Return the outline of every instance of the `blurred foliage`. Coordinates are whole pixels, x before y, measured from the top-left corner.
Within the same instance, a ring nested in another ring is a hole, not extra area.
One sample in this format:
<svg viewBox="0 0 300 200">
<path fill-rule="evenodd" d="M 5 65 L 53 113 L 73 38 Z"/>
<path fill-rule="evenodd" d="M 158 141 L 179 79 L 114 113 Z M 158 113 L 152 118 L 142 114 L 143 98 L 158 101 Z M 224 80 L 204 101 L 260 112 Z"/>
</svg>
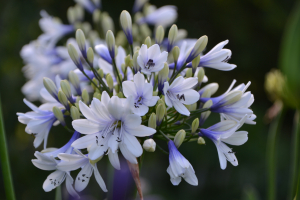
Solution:
<svg viewBox="0 0 300 200">
<path fill-rule="evenodd" d="M 234 167 L 229 164 L 226 170 L 221 170 L 216 149 L 213 143 L 208 140 L 206 145 L 200 146 L 195 143 L 184 144 L 180 149 L 182 153 L 193 165 L 199 180 L 199 186 L 195 187 L 189 185 L 183 181 L 177 188 L 171 184 L 166 170 L 168 166 L 168 157 L 160 152 L 152 153 L 145 152 L 145 156 L 141 175 L 144 179 L 146 199 L 181 199 L 265 199 L 266 193 L 266 186 L 265 149 L 268 127 L 262 120 L 266 110 L 271 105 L 264 91 L 264 78 L 266 73 L 277 66 L 281 40 L 287 18 L 294 4 L 293 0 L 201 0 L 191 0 L 187 1 L 177 0 L 151 0 L 150 2 L 159 7 L 163 5 L 174 5 L 178 7 L 179 16 L 177 26 L 188 30 L 190 38 L 197 38 L 204 34 L 209 37 L 208 50 L 221 41 L 229 39 L 230 43 L 226 46 L 233 51 L 232 63 L 237 64 L 237 68 L 229 72 L 223 72 L 210 69 L 206 70 L 210 82 L 217 82 L 221 85 L 218 94 L 225 91 L 233 79 L 237 79 L 238 83 L 252 82 L 250 89 L 255 96 L 256 100 L 253 107 L 254 112 L 257 116 L 257 125 L 253 126 L 247 125 L 242 129 L 249 131 L 249 141 L 243 146 L 234 148 L 239 161 L 239 167 Z M 16 112 L 26 112 L 30 110 L 22 103 L 23 96 L 19 89 L 25 82 L 21 69 L 23 64 L 19 54 L 22 46 L 37 38 L 41 31 L 38 24 L 40 10 L 44 9 L 51 15 L 60 17 L 67 24 L 66 11 L 68 7 L 75 4 L 70 0 L 63 1 L 45 0 L 7 0 L 1 3 L 0 12 L 0 92 L 3 99 L 3 110 L 14 182 L 17 193 L 17 199 L 53 199 L 56 192 L 45 193 L 41 187 L 49 172 L 40 170 L 34 167 L 31 162 L 35 150 L 32 144 L 33 138 L 24 131 L 25 126 L 17 121 Z M 290 161 L 290 136 L 293 113 L 289 112 L 283 124 L 283 130 L 279 136 L 279 141 L 277 151 L 278 162 L 277 199 L 282 199 L 286 197 L 289 167 L 286 163 Z M 103 10 L 108 11 L 115 21 L 117 28 L 119 14 L 124 9 L 131 11 L 134 1 L 108 0 L 103 0 Z M 49 145 L 63 145 L 70 136 L 60 127 L 54 127 L 51 131 L 49 139 Z M 104 196 L 93 178 L 88 187 L 81 195 L 90 195 L 81 199 L 93 199 L 89 196 L 94 196 L 95 200 Z M 112 168 L 107 163 L 109 159 L 106 158 L 98 164 L 100 171 L 107 183 L 108 176 L 104 171 Z M 0 174 L 0 199 L 5 199 L 2 178 Z M 205 127 L 209 126 L 218 121 L 219 117 L 215 113 L 215 118 L 205 123 Z M 65 194 L 65 186 L 63 185 L 63 194 Z M 166 148 L 166 144 L 160 144 Z"/>
</svg>

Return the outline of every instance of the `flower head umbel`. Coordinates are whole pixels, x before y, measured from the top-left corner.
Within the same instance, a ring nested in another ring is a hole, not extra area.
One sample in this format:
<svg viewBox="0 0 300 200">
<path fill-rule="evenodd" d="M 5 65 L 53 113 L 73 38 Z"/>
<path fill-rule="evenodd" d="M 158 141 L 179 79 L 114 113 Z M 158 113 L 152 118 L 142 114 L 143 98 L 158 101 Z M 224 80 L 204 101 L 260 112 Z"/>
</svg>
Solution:
<svg viewBox="0 0 300 200">
<path fill-rule="evenodd" d="M 164 64 L 167 60 L 168 54 L 166 51 L 161 52 L 158 44 L 155 44 L 148 48 L 147 49 L 147 45 L 143 44 L 141 47 L 141 49 L 139 51 L 139 56 L 137 57 L 137 61 L 138 63 L 141 68 L 141 72 L 142 72 L 145 74 L 149 75 L 153 72 L 157 72 L 161 70 L 164 66 Z"/>
<path fill-rule="evenodd" d="M 131 96 L 133 99 L 133 103 L 131 106 L 132 112 L 140 116 L 143 116 L 148 112 L 149 108 L 155 105 L 159 98 L 158 96 L 152 96 L 153 90 L 153 86 L 149 83 L 145 82 L 145 80 L 144 75 L 138 72 L 134 77 L 134 82 L 130 81 L 124 81 L 122 86 L 124 91 L 124 94 L 127 98 Z"/>
<path fill-rule="evenodd" d="M 232 165 L 237 166 L 238 162 L 234 152 L 225 143 L 238 146 L 244 144 L 248 139 L 248 135 L 247 137 L 248 132 L 244 131 L 240 131 L 236 132 L 244 123 L 247 117 L 248 116 L 244 116 L 241 120 L 242 121 L 230 120 L 223 120 L 220 122 L 206 129 L 200 129 L 200 131 L 199 136 L 203 136 L 207 137 L 213 141 L 217 148 L 218 153 L 220 162 L 221 169 L 225 169 L 227 165 L 227 159 Z"/>
<path fill-rule="evenodd" d="M 173 107 L 180 113 L 184 115 L 189 116 L 190 114 L 189 110 L 183 105 L 189 105 L 194 103 L 198 101 L 200 96 L 199 93 L 192 89 L 191 88 L 196 85 L 198 81 L 197 78 L 189 78 L 185 79 L 181 76 L 177 78 L 176 78 L 173 83 L 169 86 L 169 82 L 165 82 L 164 85 L 163 91 L 165 96 L 165 100 L 168 107 Z"/>
<path fill-rule="evenodd" d="M 119 148 L 125 158 L 132 163 L 137 163 L 136 158 L 142 154 L 142 148 L 136 137 L 143 137 L 152 135 L 156 132 L 154 129 L 141 125 L 141 117 L 131 113 L 130 105 L 128 100 L 119 98 L 114 95 L 111 99 L 106 92 L 102 93 L 101 101 L 95 98 L 91 103 L 91 107 L 89 107 L 80 101 L 79 106 L 82 113 L 87 119 L 79 119 L 72 122 L 74 129 L 83 134 L 87 135 L 75 141 L 72 145 L 74 148 L 81 149 L 89 147 L 89 159 L 96 160 L 104 154 L 110 149 L 115 155 Z"/>
<path fill-rule="evenodd" d="M 170 164 L 167 170 L 169 174 L 171 179 L 170 179 L 173 185 L 178 185 L 181 181 L 182 178 L 187 182 L 192 185 L 197 186 L 198 184 L 198 180 L 195 174 L 195 172 L 192 166 L 186 158 L 179 152 L 174 143 L 171 139 L 168 143 L 169 151 L 169 162 Z"/>
</svg>

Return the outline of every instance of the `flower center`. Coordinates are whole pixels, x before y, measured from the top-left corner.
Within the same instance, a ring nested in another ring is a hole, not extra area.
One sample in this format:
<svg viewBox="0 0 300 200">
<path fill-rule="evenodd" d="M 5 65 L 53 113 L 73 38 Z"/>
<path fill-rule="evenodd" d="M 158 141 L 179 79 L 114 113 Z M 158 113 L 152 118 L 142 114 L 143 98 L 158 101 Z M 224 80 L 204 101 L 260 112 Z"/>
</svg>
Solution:
<svg viewBox="0 0 300 200">
<path fill-rule="evenodd" d="M 155 66 L 155 64 L 152 59 L 149 59 L 145 67 L 146 69 L 150 69 L 150 68 Z"/>
<path fill-rule="evenodd" d="M 141 96 L 137 98 L 135 103 L 134 104 L 135 108 L 139 108 L 140 105 L 142 105 L 143 99 L 143 97 Z"/>
</svg>

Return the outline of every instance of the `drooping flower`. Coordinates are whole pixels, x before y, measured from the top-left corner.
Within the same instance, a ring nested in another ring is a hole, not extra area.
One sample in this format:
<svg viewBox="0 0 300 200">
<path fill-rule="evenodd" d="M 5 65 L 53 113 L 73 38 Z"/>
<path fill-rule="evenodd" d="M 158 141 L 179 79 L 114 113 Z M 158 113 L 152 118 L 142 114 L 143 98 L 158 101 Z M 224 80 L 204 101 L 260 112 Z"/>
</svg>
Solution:
<svg viewBox="0 0 300 200">
<path fill-rule="evenodd" d="M 52 111 L 44 110 L 41 109 L 37 107 L 25 99 L 23 100 L 26 105 L 33 110 L 33 111 L 25 113 L 17 113 L 19 122 L 20 122 L 27 125 L 25 129 L 25 131 L 29 134 L 34 134 L 35 138 L 34 143 L 34 147 L 37 148 L 44 140 L 44 149 L 45 149 L 47 145 L 47 141 L 49 132 L 55 121 L 57 121 L 57 120 Z"/>
<path fill-rule="evenodd" d="M 158 96 L 153 96 L 153 86 L 149 83 L 145 82 L 144 74 L 143 76 L 139 71 L 134 77 L 134 81 L 124 81 L 122 84 L 123 91 L 125 96 L 127 98 L 131 96 L 133 99 L 133 103 L 131 106 L 132 112 L 137 115 L 142 116 L 146 114 L 148 112 L 149 108 L 155 105 L 159 98 Z"/>
<path fill-rule="evenodd" d="M 62 160 L 57 166 L 58 169 L 62 171 L 72 171 L 81 168 L 81 170 L 78 174 L 75 180 L 75 190 L 79 192 L 80 192 L 85 189 L 93 173 L 97 182 L 101 188 L 104 192 L 107 192 L 107 189 L 103 179 L 102 178 L 97 168 L 97 164 L 92 162 L 90 162 L 89 158 L 85 155 L 84 155 L 79 151 L 76 152 L 79 154 L 72 154 L 62 153 L 57 156 Z"/>
<path fill-rule="evenodd" d="M 223 49 L 223 48 L 228 42 L 228 40 L 224 40 L 226 41 L 221 42 L 218 44 L 212 49 L 207 53 L 205 55 L 201 56 L 200 60 L 199 67 L 205 67 L 212 68 L 223 71 L 229 71 L 237 67 L 235 66 L 237 65 L 227 63 L 231 57 L 232 53 L 231 50 L 227 49 Z M 187 67 L 191 67 L 192 66 L 190 62 L 187 66 Z"/>
<path fill-rule="evenodd" d="M 225 169 L 227 165 L 227 160 L 234 166 L 238 166 L 238 162 L 234 152 L 225 143 L 238 146 L 244 144 L 248 139 L 248 135 L 247 137 L 248 132 L 244 131 L 237 131 L 245 122 L 246 118 L 247 120 L 247 115 L 245 115 L 240 121 L 232 120 L 228 120 L 230 119 L 224 120 L 222 118 L 222 121 L 206 129 L 200 129 L 200 131 L 199 136 L 203 136 L 207 137 L 213 141 L 217 148 L 218 153 L 220 162 L 221 169 Z"/>
<path fill-rule="evenodd" d="M 53 156 L 49 156 L 39 152 L 35 152 L 34 156 L 38 159 L 32 159 L 32 163 L 38 168 L 46 171 L 56 170 L 50 174 L 46 179 L 43 184 L 43 188 L 45 192 L 49 192 L 59 186 L 65 181 L 67 190 L 73 197 L 79 198 L 79 196 L 74 189 L 72 185 L 74 181 L 69 172 L 62 171 L 57 169 L 57 164 L 62 161 L 60 161 L 56 160 Z"/>
<path fill-rule="evenodd" d="M 198 180 L 195 174 L 195 172 L 192 166 L 189 162 L 178 150 L 175 145 L 173 141 L 170 140 L 168 143 L 169 151 L 169 161 L 170 165 L 167 169 L 168 174 L 169 173 L 171 179 L 170 179 L 173 185 L 178 185 L 181 181 L 182 178 L 188 183 L 192 185 L 197 186 L 198 184 Z"/>
<path fill-rule="evenodd" d="M 174 6 L 170 6 L 164 6 L 157 9 L 152 12 L 146 16 L 142 18 L 137 22 L 141 24 L 145 23 L 157 26 L 160 25 L 167 27 L 174 23 L 177 17 L 177 8 Z"/>
<path fill-rule="evenodd" d="M 105 92 L 102 93 L 101 101 L 95 98 L 91 103 L 91 107 L 89 107 L 80 101 L 79 104 L 80 110 L 87 119 L 80 119 L 72 121 L 73 128 L 79 132 L 87 135 L 75 141 L 72 145 L 74 148 L 79 149 L 89 148 L 89 159 L 95 160 L 102 156 L 109 150 L 115 155 L 116 155 L 119 148 L 125 158 L 132 163 L 137 163 L 136 157 L 139 157 L 142 153 L 142 148 L 136 137 L 143 137 L 152 135 L 156 132 L 154 129 L 141 125 L 141 117 L 131 113 L 130 102 L 128 99 L 121 99 L 116 96 L 111 97 Z M 109 158 L 116 158 L 116 156 L 112 156 Z M 114 165 L 115 162 L 110 162 Z"/>
<path fill-rule="evenodd" d="M 164 64 L 167 60 L 168 54 L 166 51 L 161 52 L 158 44 L 155 44 L 148 48 L 147 47 L 144 43 L 139 51 L 139 56 L 137 57 L 137 61 L 139 65 L 141 68 L 141 72 L 143 72 L 145 74 L 149 75 L 153 72 L 157 72 L 161 70 L 164 66 Z"/>
<path fill-rule="evenodd" d="M 170 86 L 169 82 L 165 82 L 164 85 L 163 91 L 165 96 L 165 99 L 167 106 L 171 107 L 175 106 L 173 107 L 180 113 L 184 115 L 189 116 L 190 114 L 189 110 L 183 105 L 190 105 L 198 101 L 200 96 L 199 93 L 192 89 L 190 89 L 198 83 L 198 82 L 197 78 L 189 78 L 185 79 L 181 76 L 177 78 L 176 78 Z"/>
</svg>

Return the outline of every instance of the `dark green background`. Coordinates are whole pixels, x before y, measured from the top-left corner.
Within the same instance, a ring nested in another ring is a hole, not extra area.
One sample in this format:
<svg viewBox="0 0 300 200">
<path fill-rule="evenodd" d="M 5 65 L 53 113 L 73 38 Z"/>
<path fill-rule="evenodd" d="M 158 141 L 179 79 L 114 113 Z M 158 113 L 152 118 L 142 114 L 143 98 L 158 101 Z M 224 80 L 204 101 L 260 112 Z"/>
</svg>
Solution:
<svg viewBox="0 0 300 200">
<path fill-rule="evenodd" d="M 233 54 L 230 63 L 236 64 L 237 68 L 229 72 L 224 72 L 210 69 L 206 71 L 210 82 L 217 82 L 221 85 L 217 95 L 225 91 L 234 78 L 239 83 L 251 81 L 250 89 L 256 98 L 253 107 L 254 113 L 257 114 L 257 125 L 246 125 L 241 129 L 249 131 L 249 140 L 244 146 L 234 147 L 240 165 L 234 168 L 230 163 L 225 171 L 220 169 L 216 148 L 213 143 L 207 140 L 207 146 L 200 146 L 192 142 L 181 147 L 180 151 L 192 163 L 199 181 L 199 187 L 189 186 L 184 180 L 179 186 L 175 187 L 169 182 L 169 176 L 166 172 L 168 165 L 168 158 L 158 151 L 154 153 L 146 153 L 141 175 L 147 182 L 149 189 L 145 196 L 154 195 L 163 199 L 249 199 L 246 194 L 253 193 L 261 199 L 266 199 L 266 146 L 268 126 L 263 119 L 267 108 L 272 105 L 264 91 L 264 75 L 273 68 L 277 68 L 282 35 L 289 14 L 294 4 L 293 0 L 184 0 L 151 0 L 150 2 L 159 7 L 163 5 L 177 5 L 179 16 L 177 23 L 178 27 L 186 29 L 189 33 L 188 37 L 195 38 L 205 35 L 209 37 L 208 49 L 228 38 L 230 42 L 226 47 L 232 50 Z M 66 9 L 75 4 L 70 0 L 29 0 L 23 1 L 11 0 L 2 2 L 0 8 L 0 89 L 10 157 L 17 199 L 54 199 L 54 192 L 45 193 L 42 188 L 42 184 L 50 172 L 43 171 L 34 167 L 31 162 L 35 150 L 32 144 L 33 138 L 24 131 L 25 126 L 18 122 L 16 112 L 25 112 L 29 111 L 22 101 L 24 97 L 20 91 L 21 86 L 26 82 L 21 71 L 23 64 L 19 54 L 22 46 L 37 38 L 41 31 L 38 24 L 40 10 L 44 9 L 51 15 L 60 17 L 66 23 Z M 290 154 L 290 143 L 293 115 L 293 111 L 288 111 L 277 147 L 278 168 L 277 191 L 277 199 L 285 199 L 288 185 Z M 108 11 L 117 22 L 120 12 L 125 9 L 130 11 L 134 1 L 103 0 L 103 10 Z M 49 139 L 49 146 L 58 146 L 64 144 L 70 136 L 59 127 L 54 127 L 51 132 Z M 103 194 L 93 178 L 88 187 L 83 193 L 91 195 L 85 199 L 99 199 Z M 101 173 L 106 179 L 107 157 L 98 164 Z M 211 120 L 206 122 L 203 126 L 207 127 L 218 121 L 218 115 L 214 114 Z M 0 174 L 0 199 L 5 199 L 2 178 Z"/>
</svg>

